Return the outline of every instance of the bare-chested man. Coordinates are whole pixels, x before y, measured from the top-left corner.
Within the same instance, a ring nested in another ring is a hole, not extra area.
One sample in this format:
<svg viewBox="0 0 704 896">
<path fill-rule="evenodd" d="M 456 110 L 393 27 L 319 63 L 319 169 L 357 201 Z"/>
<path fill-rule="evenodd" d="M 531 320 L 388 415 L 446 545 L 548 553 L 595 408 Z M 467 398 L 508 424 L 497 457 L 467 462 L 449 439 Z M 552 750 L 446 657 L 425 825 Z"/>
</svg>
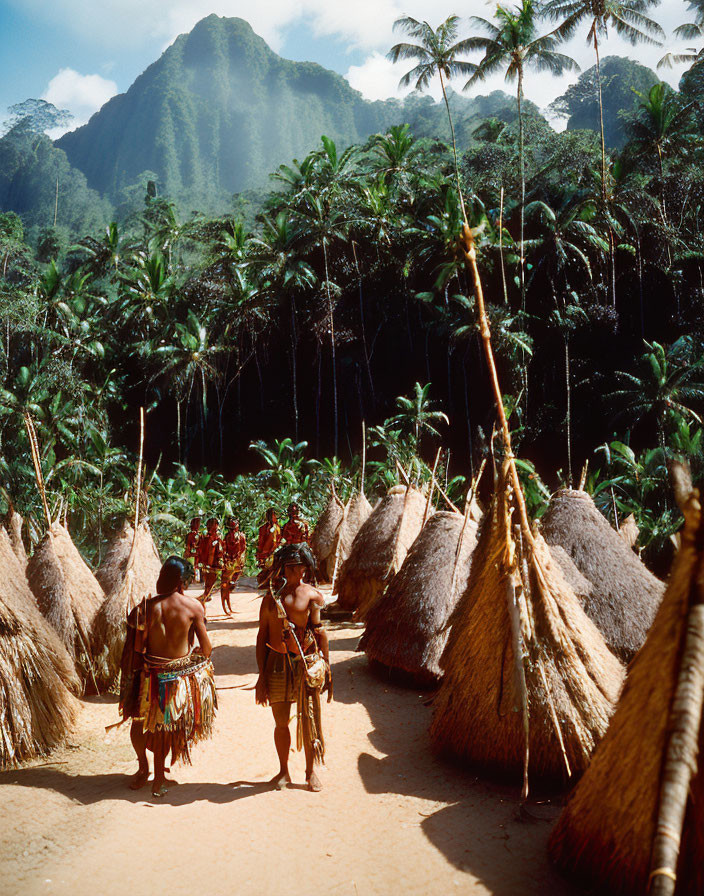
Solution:
<svg viewBox="0 0 704 896">
<path fill-rule="evenodd" d="M 314 581 L 314 559 L 308 545 L 285 545 L 276 553 L 272 578 L 276 593 L 284 612 L 283 618 L 271 589 L 262 602 L 256 648 L 259 676 L 256 686 L 256 702 L 261 705 L 271 705 L 275 723 L 274 740 L 281 769 L 271 782 L 280 789 L 285 789 L 291 782 L 288 766 L 288 759 L 291 746 L 290 721 L 292 704 L 296 704 L 298 717 L 297 748 L 304 747 L 306 762 L 306 782 L 309 790 L 316 792 L 322 788 L 314 769 L 315 763 L 324 759 L 324 743 L 321 723 L 320 690 L 307 686 L 301 653 L 308 655 L 320 651 L 326 663 L 325 682 L 321 692 L 328 691 L 328 703 L 332 698 L 332 676 L 329 664 L 329 647 L 327 634 L 320 623 L 320 610 L 324 605 L 323 595 L 309 582 Z"/>
<path fill-rule="evenodd" d="M 157 584 L 157 596 L 146 598 L 131 612 L 127 620 L 128 632 L 122 659 L 122 678 L 119 709 L 123 719 L 132 718 L 131 739 L 140 764 L 129 786 L 135 790 L 145 786 L 149 776 L 148 749 L 154 754 L 153 796 L 160 797 L 166 793 L 169 783 L 165 776 L 165 762 L 170 751 L 172 764 L 182 759 L 190 762 L 190 745 L 210 736 L 217 706 L 213 668 L 210 659 L 212 648 L 206 629 L 204 608 L 197 599 L 184 594 L 185 581 L 190 573 L 190 564 L 178 557 L 171 557 L 163 564 Z M 198 639 L 199 653 L 192 653 L 194 635 Z"/>
</svg>

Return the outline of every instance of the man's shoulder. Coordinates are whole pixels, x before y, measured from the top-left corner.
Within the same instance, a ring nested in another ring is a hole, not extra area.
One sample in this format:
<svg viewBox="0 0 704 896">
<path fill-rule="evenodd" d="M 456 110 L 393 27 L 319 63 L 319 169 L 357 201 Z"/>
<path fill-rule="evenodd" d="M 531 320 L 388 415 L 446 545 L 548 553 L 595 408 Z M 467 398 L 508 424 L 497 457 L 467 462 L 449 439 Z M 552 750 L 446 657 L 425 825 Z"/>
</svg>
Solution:
<svg viewBox="0 0 704 896">
<path fill-rule="evenodd" d="M 307 597 L 309 600 L 314 598 L 323 597 L 322 592 L 312 585 L 308 583 L 303 583 L 296 588 L 296 597 Z"/>
</svg>

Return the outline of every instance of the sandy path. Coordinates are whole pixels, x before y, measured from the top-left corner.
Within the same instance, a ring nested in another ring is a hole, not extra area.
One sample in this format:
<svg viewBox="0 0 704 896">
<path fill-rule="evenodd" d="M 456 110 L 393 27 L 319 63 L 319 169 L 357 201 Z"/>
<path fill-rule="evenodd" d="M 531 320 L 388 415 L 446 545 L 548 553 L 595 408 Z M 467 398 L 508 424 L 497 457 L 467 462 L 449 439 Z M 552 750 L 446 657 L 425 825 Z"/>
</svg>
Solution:
<svg viewBox="0 0 704 896">
<path fill-rule="evenodd" d="M 364 656 L 353 653 L 360 633 L 355 625 L 335 625 L 330 630 L 336 701 L 325 709 L 328 766 L 320 772 L 325 789 L 320 795 L 300 789 L 272 793 L 264 784 L 276 769 L 270 712 L 254 705 L 256 619 L 259 603 L 252 591 L 240 591 L 233 602 L 238 613 L 232 621 L 216 615 L 221 607 L 215 598 L 210 625 L 220 704 L 215 738 L 195 750 L 193 767 L 173 770 L 180 783 L 162 802 L 151 802 L 148 789 L 135 794 L 125 789 L 125 776 L 136 769 L 126 727 L 106 737 L 103 727 L 116 720 L 115 702 L 100 698 L 84 702 L 80 724 L 71 745 L 51 757 L 51 762 L 0 774 L 0 890 L 5 896 L 41 894 L 189 894 L 307 894 L 320 890 L 332 895 L 449 893 L 561 896 L 574 892 L 547 864 L 545 849 L 550 823 L 516 819 L 516 790 L 489 785 L 432 757 L 427 732 L 431 709 L 422 704 L 426 696 L 382 682 L 369 672 Z M 303 782 L 303 757 L 293 754 L 294 781 Z M 551 821 L 556 809 L 541 804 L 533 810 Z"/>
</svg>

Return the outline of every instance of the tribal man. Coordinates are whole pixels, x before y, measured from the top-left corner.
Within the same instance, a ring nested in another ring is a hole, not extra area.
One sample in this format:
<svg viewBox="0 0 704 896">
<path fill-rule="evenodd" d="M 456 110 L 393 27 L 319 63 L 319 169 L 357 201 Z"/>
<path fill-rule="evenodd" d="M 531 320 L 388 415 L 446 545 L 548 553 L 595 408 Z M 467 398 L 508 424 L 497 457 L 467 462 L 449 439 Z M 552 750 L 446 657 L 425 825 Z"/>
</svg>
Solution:
<svg viewBox="0 0 704 896">
<path fill-rule="evenodd" d="M 198 516 L 190 521 L 190 528 L 185 541 L 185 548 L 184 559 L 192 563 L 194 567 L 194 573 L 197 578 L 198 575 L 198 548 L 199 542 L 202 536 L 200 531 L 201 525 L 201 521 Z"/>
<path fill-rule="evenodd" d="M 164 796 L 170 783 L 165 776 L 165 762 L 170 751 L 172 764 L 182 761 L 191 764 L 191 746 L 211 735 L 217 706 L 213 667 L 209 658 L 212 650 L 205 626 L 204 609 L 196 599 L 183 593 L 191 573 L 191 565 L 179 557 L 170 557 L 163 565 L 156 586 L 157 596 L 145 598 L 128 616 L 127 637 L 122 657 L 119 710 L 123 720 L 132 718 L 131 739 L 140 767 L 128 786 L 135 791 L 146 785 L 149 775 L 148 749 L 154 754 L 154 776 L 151 793 L 156 797 Z M 199 653 L 193 652 L 194 636 L 198 639 Z"/>
<path fill-rule="evenodd" d="M 244 533 L 240 531 L 239 522 L 231 517 L 227 522 L 228 530 L 223 543 L 223 565 L 220 590 L 223 610 L 227 616 L 232 615 L 232 609 L 230 603 L 230 596 L 243 572 L 246 558 L 246 549 L 247 545 Z"/>
<path fill-rule="evenodd" d="M 289 505 L 288 510 L 288 519 L 282 530 L 281 536 L 283 541 L 287 544 L 309 544 L 309 525 L 307 521 L 300 517 L 300 510 L 298 504 L 294 502 Z"/>
<path fill-rule="evenodd" d="M 328 703 L 332 698 L 332 675 L 329 663 L 329 647 L 327 634 L 320 622 L 320 610 L 324 605 L 323 595 L 314 586 L 314 558 L 308 545 L 284 545 L 276 554 L 273 571 L 270 590 L 262 602 L 256 648 L 259 675 L 256 685 L 256 703 L 271 706 L 275 723 L 274 740 L 280 766 L 279 771 L 271 783 L 280 790 L 292 783 L 287 765 L 291 744 L 290 722 L 292 705 L 296 703 L 297 725 L 297 749 L 304 748 L 306 764 L 306 781 L 309 791 L 318 792 L 322 786 L 314 770 L 315 763 L 324 761 L 324 741 L 321 722 L 321 693 L 328 690 Z"/>
<path fill-rule="evenodd" d="M 211 594 L 215 586 L 218 575 L 222 568 L 223 562 L 223 544 L 219 532 L 219 523 L 217 519 L 212 518 L 207 521 L 206 528 L 206 533 L 199 541 L 197 560 L 204 577 L 204 593 L 197 598 L 204 604 L 212 599 Z"/>
<path fill-rule="evenodd" d="M 265 523 L 259 527 L 256 560 L 260 567 L 260 571 L 257 577 L 258 587 L 267 587 L 273 564 L 274 555 L 279 546 L 281 538 L 281 531 L 276 512 L 272 507 L 266 510 Z"/>
</svg>

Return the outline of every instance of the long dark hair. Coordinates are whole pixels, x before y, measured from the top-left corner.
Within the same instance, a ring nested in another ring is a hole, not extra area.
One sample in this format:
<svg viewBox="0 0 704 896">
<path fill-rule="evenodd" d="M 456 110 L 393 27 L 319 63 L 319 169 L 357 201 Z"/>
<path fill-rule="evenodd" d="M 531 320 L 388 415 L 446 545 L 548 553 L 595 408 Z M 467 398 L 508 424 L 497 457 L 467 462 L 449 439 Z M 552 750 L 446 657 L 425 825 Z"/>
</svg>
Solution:
<svg viewBox="0 0 704 896">
<path fill-rule="evenodd" d="M 275 552 L 270 583 L 272 589 L 277 590 L 282 586 L 284 579 L 284 570 L 287 565 L 301 564 L 306 568 L 307 578 L 312 585 L 317 585 L 314 556 L 308 544 L 304 543 L 285 544 Z"/>
</svg>

